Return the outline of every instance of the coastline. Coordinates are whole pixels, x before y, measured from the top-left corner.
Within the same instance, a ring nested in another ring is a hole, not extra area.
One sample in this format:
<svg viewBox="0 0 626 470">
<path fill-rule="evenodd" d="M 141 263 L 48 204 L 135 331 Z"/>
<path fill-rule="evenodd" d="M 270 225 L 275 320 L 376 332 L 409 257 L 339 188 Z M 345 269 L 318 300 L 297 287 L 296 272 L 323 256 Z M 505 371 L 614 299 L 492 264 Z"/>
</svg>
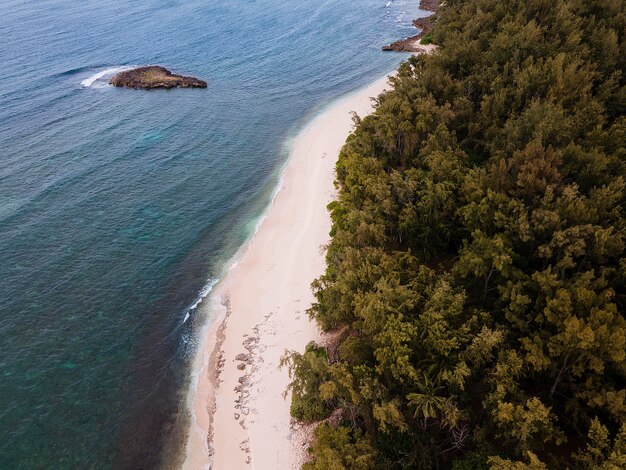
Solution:
<svg viewBox="0 0 626 470">
<path fill-rule="evenodd" d="M 422 44 L 422 39 L 429 35 L 432 30 L 435 15 L 438 9 L 441 4 L 440 0 L 421 0 L 419 6 L 420 10 L 432 12 L 428 15 L 415 19 L 412 23 L 414 27 L 420 30 L 419 34 L 402 39 L 396 41 L 382 48 L 383 51 L 410 52 L 421 54 L 428 54 L 436 50 L 436 46 L 430 43 Z"/>
<path fill-rule="evenodd" d="M 289 382 L 288 371 L 278 369 L 279 360 L 286 350 L 303 350 L 308 342 L 321 339 L 319 329 L 306 313 L 314 298 L 309 284 L 325 270 L 324 246 L 330 239 L 331 220 L 326 207 L 335 194 L 334 173 L 337 156 L 352 128 L 351 111 L 363 116 L 372 110 L 372 99 L 387 87 L 388 75 L 367 86 L 344 97 L 319 114 L 297 135 L 272 202 L 261 219 L 256 233 L 234 258 L 230 268 L 214 288 L 201 312 L 211 318 L 200 336 L 200 342 L 192 368 L 193 373 L 188 395 L 188 407 L 191 413 L 183 468 L 279 468 L 298 468 L 306 457 L 309 428 L 301 426 L 294 427 L 289 413 L 290 397 L 283 394 Z"/>
</svg>

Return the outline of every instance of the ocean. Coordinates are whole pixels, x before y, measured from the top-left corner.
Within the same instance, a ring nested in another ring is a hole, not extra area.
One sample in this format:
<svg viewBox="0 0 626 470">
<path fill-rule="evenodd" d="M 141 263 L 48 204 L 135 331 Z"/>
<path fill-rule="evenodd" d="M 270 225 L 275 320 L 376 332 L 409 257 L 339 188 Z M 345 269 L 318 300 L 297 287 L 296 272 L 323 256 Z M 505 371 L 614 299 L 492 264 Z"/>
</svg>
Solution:
<svg viewBox="0 0 626 470">
<path fill-rule="evenodd" d="M 293 137 L 323 106 L 393 70 L 407 55 L 381 52 L 383 44 L 415 33 L 410 20 L 427 14 L 418 10 L 419 0 L 312 0 L 305 2 L 282 0 L 134 0 L 105 2 L 90 0 L 3 0 L 0 5 L 0 228 L 0 469 L 153 468 L 179 450 L 185 413 L 183 398 L 199 330 L 205 321 L 197 309 L 236 251 L 252 234 L 275 189 Z M 161 91 L 115 89 L 106 82 L 119 69 L 154 64 L 208 81 L 208 88 Z"/>
</svg>

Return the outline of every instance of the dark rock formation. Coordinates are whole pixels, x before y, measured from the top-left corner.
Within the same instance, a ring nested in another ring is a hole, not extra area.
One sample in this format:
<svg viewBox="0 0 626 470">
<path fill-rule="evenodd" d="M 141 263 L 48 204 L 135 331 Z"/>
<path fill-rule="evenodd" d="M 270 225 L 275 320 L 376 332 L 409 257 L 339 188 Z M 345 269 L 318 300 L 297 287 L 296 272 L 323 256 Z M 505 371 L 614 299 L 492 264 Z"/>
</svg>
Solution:
<svg viewBox="0 0 626 470">
<path fill-rule="evenodd" d="M 423 37 L 427 35 L 432 29 L 432 14 L 431 16 L 416 19 L 412 22 L 413 26 L 421 30 L 418 36 Z"/>
<path fill-rule="evenodd" d="M 408 38 L 396 41 L 393 43 L 382 47 L 382 51 L 410 52 L 416 52 L 416 46 L 419 45 L 419 42 L 422 36 L 421 35 L 417 35 Z"/>
<path fill-rule="evenodd" d="M 207 88 L 207 82 L 192 77 L 177 75 L 172 73 L 164 67 L 156 66 L 146 66 L 122 72 L 117 74 L 110 79 L 109 83 L 117 87 L 124 87 L 140 89 L 158 89 L 181 88 Z"/>
<path fill-rule="evenodd" d="M 419 7 L 422 10 L 433 11 L 433 12 L 437 10 L 441 3 L 441 1 L 439 0 L 421 0 Z"/>
</svg>

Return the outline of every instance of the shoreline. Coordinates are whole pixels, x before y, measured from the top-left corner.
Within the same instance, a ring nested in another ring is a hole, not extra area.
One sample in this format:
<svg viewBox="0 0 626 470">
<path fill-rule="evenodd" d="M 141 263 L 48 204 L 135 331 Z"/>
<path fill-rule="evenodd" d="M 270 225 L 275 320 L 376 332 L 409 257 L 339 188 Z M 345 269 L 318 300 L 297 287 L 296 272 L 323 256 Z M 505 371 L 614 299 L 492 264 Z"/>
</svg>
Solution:
<svg viewBox="0 0 626 470">
<path fill-rule="evenodd" d="M 412 25 L 421 31 L 418 34 L 402 39 L 396 41 L 388 45 L 382 47 L 382 51 L 410 52 L 420 54 L 428 54 L 436 51 L 436 46 L 430 43 L 422 44 L 422 39 L 429 35 L 432 30 L 434 17 L 438 9 L 441 4 L 440 0 L 420 0 L 419 10 L 430 12 L 430 14 L 413 20 Z"/>
<path fill-rule="evenodd" d="M 326 205 L 333 200 L 336 158 L 352 128 L 351 110 L 363 117 L 372 110 L 371 98 L 379 95 L 388 85 L 388 74 L 365 87 L 341 98 L 322 111 L 297 134 L 270 204 L 260 218 L 256 231 L 231 260 L 222 278 L 214 287 L 200 311 L 209 318 L 200 334 L 199 347 L 193 362 L 191 383 L 187 397 L 189 424 L 183 468 L 275 468 L 280 461 L 281 467 L 298 468 L 307 456 L 308 430 L 306 426 L 293 426 L 289 413 L 290 399 L 284 392 L 289 381 L 288 370 L 278 370 L 278 362 L 286 349 L 302 351 L 309 341 L 320 340 L 321 334 L 315 322 L 310 320 L 306 311 L 314 300 L 310 285 L 325 269 L 324 245 L 330 240 L 331 221 Z"/>
</svg>

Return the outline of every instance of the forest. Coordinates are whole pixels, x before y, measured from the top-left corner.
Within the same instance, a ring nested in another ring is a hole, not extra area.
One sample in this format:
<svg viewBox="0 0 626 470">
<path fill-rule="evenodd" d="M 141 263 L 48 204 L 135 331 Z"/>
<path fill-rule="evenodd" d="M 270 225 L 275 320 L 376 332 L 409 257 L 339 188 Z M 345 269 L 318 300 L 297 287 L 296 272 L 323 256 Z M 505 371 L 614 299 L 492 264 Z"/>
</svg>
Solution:
<svg viewBox="0 0 626 470">
<path fill-rule="evenodd" d="M 391 80 L 391 89 L 377 98 L 375 113 L 364 118 L 354 115 L 355 126 L 337 162 L 338 199 L 329 206 L 333 223 L 325 273 L 312 284 L 317 299 L 309 313 L 327 333 L 327 342 L 284 355 L 283 362 L 292 375 L 292 416 L 303 422 L 318 423 L 305 470 L 348 469 L 448 469 L 459 470 L 626 469 L 626 76 L 626 1 L 615 0 L 447 0 L 437 13 L 431 37 L 439 51 L 408 59 Z"/>
</svg>

